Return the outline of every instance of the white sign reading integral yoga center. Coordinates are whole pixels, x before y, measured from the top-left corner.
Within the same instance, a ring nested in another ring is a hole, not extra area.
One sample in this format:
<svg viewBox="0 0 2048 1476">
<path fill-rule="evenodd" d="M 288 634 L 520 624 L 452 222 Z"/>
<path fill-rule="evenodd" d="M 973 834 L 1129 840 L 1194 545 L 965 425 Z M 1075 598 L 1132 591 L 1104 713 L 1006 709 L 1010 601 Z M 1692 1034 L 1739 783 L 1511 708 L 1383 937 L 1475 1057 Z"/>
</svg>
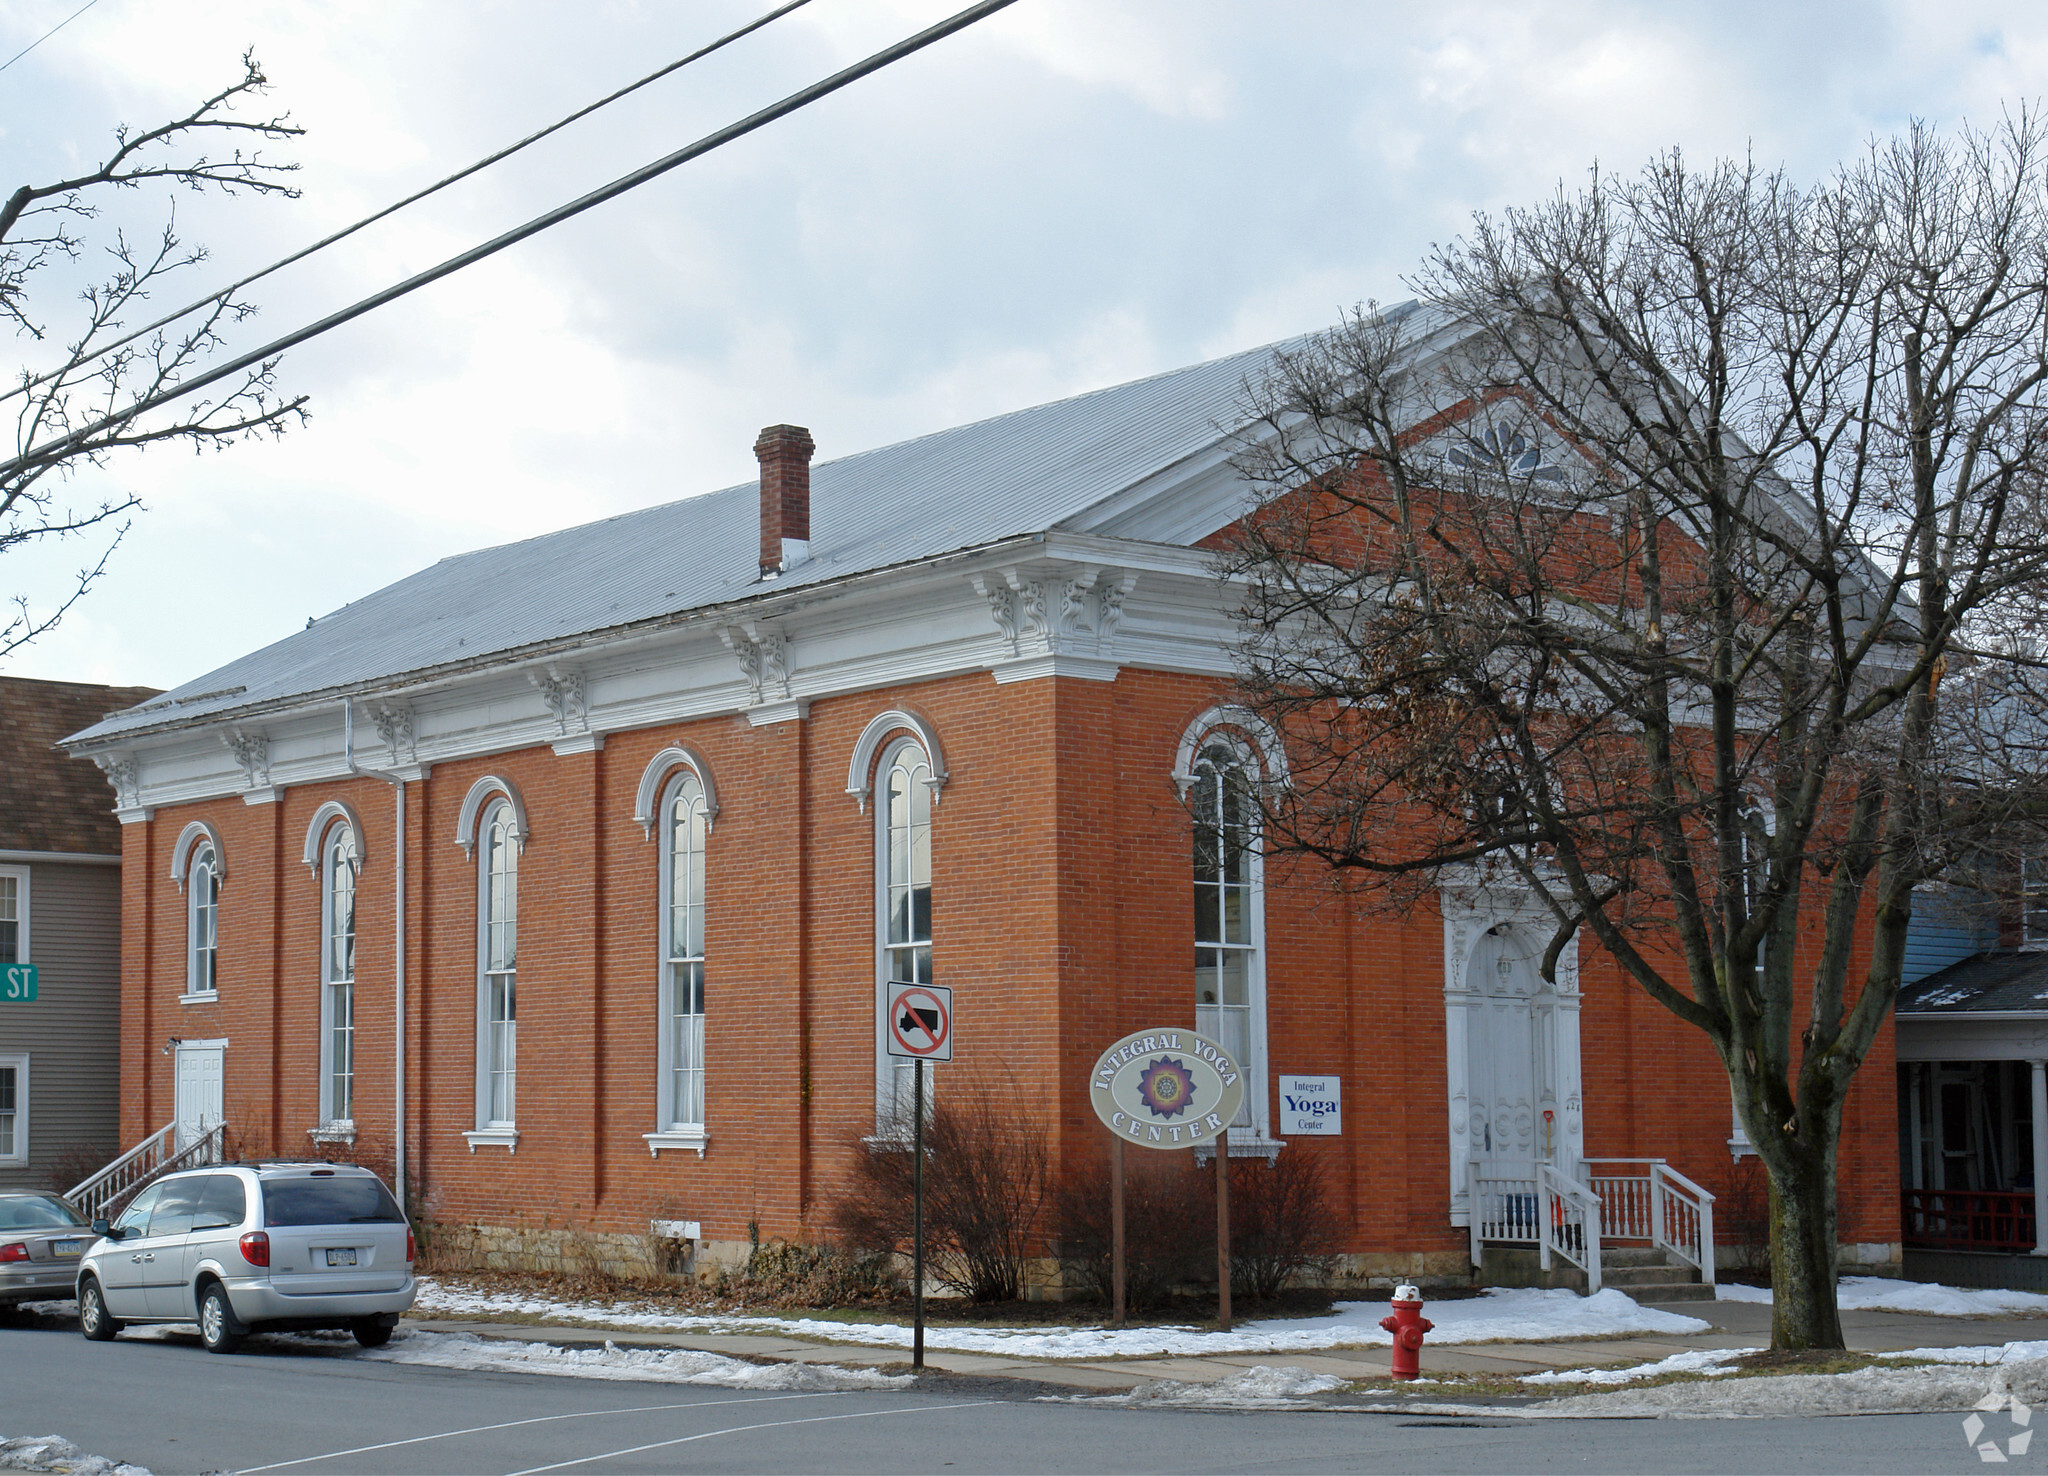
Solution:
<svg viewBox="0 0 2048 1476">
<path fill-rule="evenodd" d="M 1211 1144 L 1239 1113 L 1246 1089 L 1241 1067 L 1221 1046 L 1190 1029 L 1171 1028 L 1136 1032 L 1123 1038 L 1101 1055 L 1090 1078 L 1090 1100 L 1098 1117 L 1125 1141 L 1148 1148 L 1168 1150 Z"/>
<path fill-rule="evenodd" d="M 1281 1075 L 1278 1080 L 1280 1112 L 1280 1132 L 1284 1135 L 1342 1135 L 1341 1077 L 1335 1076 Z"/>
</svg>

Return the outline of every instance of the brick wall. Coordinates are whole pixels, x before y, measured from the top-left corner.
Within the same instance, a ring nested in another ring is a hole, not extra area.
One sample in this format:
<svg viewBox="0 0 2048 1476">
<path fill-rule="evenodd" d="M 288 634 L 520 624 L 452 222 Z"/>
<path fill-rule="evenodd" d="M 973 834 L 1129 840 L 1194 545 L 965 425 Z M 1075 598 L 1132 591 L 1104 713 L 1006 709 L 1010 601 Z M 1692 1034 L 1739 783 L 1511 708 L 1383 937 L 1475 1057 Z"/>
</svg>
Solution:
<svg viewBox="0 0 2048 1476">
<path fill-rule="evenodd" d="M 1053 678 L 1002 685 L 985 673 L 815 702 L 807 719 L 756 728 L 733 716 L 612 734 L 600 752 L 558 756 L 546 747 L 442 764 L 408 791 L 408 1156 L 435 1215 L 462 1223 L 640 1233 L 651 1216 L 698 1220 L 711 1241 L 824 1234 L 860 1138 L 874 1126 L 875 818 L 845 792 L 849 756 L 868 721 L 890 706 L 914 709 L 939 733 L 950 775 L 933 816 L 936 977 L 956 991 L 957 1055 L 936 1089 L 973 1072 L 1015 1079 L 1022 1111 L 1044 1104 L 1059 1161 L 1074 1173 L 1100 1171 L 1108 1144 L 1086 1101 L 1085 1072 L 1103 1045 L 1144 1024 L 1193 1021 L 1188 822 L 1169 777 L 1181 732 L 1216 696 L 1213 682 L 1126 669 L 1113 684 Z M 225 1037 L 227 1111 L 244 1153 L 305 1153 L 318 1118 L 320 881 L 300 863 L 307 823 L 325 799 L 347 798 L 365 825 L 356 979 L 358 1146 L 387 1163 L 392 1129 L 394 811 L 390 787 L 367 779 L 288 790 L 277 804 L 250 806 L 235 798 L 167 808 L 124 831 L 123 1141 L 130 1142 L 172 1116 L 170 1037 Z M 1351 1253 L 1448 1255 L 1465 1243 L 1449 1222 L 1442 925 L 1432 906 L 1394 918 L 1276 864 L 1268 877 L 1269 1068 L 1344 1077 L 1345 1136 L 1322 1142 Z M 1707 1044 L 1589 950 L 1582 959 L 1582 1057 L 1588 1154 L 1661 1157 L 1717 1193 L 1728 1181 L 1729 1092 Z M 704 756 L 721 804 L 707 847 L 707 1152 L 649 1152 L 642 1135 L 655 1129 L 657 843 L 633 819 L 635 790 L 651 757 L 676 741 Z M 531 828 L 520 862 L 517 1152 L 464 1142 L 475 1116 L 477 867 L 454 843 L 463 796 L 486 773 L 519 788 Z M 1841 1178 L 1844 1241 L 1897 1240 L 1892 1043 L 1887 1029 L 1852 1094 Z M 229 871 L 221 896 L 219 1003 L 184 1006 L 184 899 L 168 877 L 169 853 L 185 823 L 200 817 L 219 828 Z"/>
</svg>

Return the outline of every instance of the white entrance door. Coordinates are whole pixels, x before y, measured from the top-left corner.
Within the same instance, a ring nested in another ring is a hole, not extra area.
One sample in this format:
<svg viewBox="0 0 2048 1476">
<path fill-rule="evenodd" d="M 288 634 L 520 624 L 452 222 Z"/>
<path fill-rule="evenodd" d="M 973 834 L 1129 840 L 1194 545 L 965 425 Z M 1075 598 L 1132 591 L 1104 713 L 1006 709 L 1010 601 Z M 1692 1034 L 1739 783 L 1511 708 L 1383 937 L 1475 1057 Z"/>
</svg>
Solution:
<svg viewBox="0 0 2048 1476">
<path fill-rule="evenodd" d="M 210 1129 L 223 1121 L 223 1059 L 226 1040 L 181 1042 L 177 1047 L 175 1087 L 177 1147 L 182 1150 Z"/>
<path fill-rule="evenodd" d="M 1473 951 L 1466 985 L 1473 997 L 1467 1023 L 1469 1125 L 1472 1158 L 1479 1164 L 1482 1178 L 1533 1178 L 1536 1161 L 1553 1161 L 1557 1086 L 1538 1026 L 1538 982 L 1532 960 L 1523 956 L 1514 933 L 1497 927 L 1480 938 Z M 1553 1115 L 1547 1125 L 1543 1116 L 1546 1109 Z"/>
</svg>

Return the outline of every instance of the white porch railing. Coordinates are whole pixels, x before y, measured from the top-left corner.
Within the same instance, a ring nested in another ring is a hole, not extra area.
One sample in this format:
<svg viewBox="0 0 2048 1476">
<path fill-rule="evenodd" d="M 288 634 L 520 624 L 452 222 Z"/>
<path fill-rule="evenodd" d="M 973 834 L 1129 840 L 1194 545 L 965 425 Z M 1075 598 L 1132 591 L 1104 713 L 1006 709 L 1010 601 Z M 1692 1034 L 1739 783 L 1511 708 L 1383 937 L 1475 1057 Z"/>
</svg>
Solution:
<svg viewBox="0 0 2048 1476">
<path fill-rule="evenodd" d="M 110 1205 L 157 1176 L 177 1169 L 222 1162 L 224 1154 L 225 1124 L 216 1124 L 198 1135 L 182 1149 L 174 1149 L 176 1123 L 162 1127 L 64 1195 L 88 1221 L 100 1217 Z"/>
<path fill-rule="evenodd" d="M 1644 1240 L 1697 1268 L 1703 1285 L 1715 1285 L 1713 1206 L 1716 1197 L 1671 1168 L 1663 1159 L 1587 1159 L 1588 1178 L 1601 1203 L 1606 1236 L 1615 1240 Z"/>
<path fill-rule="evenodd" d="M 1482 1175 L 1478 1163 L 1468 1163 L 1468 1192 L 1471 1257 L 1474 1266 L 1481 1264 L 1483 1242 L 1536 1245 L 1541 1269 L 1550 1270 L 1552 1255 L 1560 1255 L 1587 1273 L 1589 1292 L 1601 1289 L 1602 1205 L 1596 1191 L 1546 1164 L 1537 1163 L 1531 1176 Z"/>
</svg>

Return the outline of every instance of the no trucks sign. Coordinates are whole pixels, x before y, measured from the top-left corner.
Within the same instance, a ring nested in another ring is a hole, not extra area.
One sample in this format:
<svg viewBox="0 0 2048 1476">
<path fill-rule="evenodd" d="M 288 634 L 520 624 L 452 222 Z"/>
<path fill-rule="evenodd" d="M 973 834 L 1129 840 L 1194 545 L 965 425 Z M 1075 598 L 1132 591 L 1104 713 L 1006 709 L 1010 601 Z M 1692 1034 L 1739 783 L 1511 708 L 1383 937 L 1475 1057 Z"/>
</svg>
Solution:
<svg viewBox="0 0 2048 1476">
<path fill-rule="evenodd" d="M 1123 1143 L 1169 1151 L 1209 1145 L 1227 1128 L 1242 1107 L 1246 1090 L 1241 1066 L 1220 1045 L 1190 1029 L 1172 1028 L 1139 1031 L 1125 1037 L 1100 1055 L 1090 1079 L 1090 1100 L 1098 1117 Z"/>
</svg>

